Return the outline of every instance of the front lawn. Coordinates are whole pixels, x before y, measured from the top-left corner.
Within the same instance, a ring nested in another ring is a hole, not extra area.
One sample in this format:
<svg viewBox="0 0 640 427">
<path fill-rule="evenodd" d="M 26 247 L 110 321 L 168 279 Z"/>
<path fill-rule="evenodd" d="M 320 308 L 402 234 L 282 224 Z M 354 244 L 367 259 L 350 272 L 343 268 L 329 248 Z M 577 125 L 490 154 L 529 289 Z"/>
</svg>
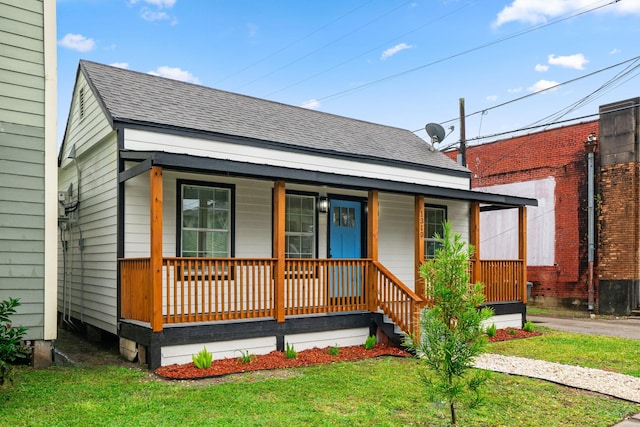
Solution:
<svg viewBox="0 0 640 427">
<path fill-rule="evenodd" d="M 427 403 L 416 373 L 418 362 L 414 359 L 387 357 L 353 362 L 342 362 L 305 368 L 234 375 L 223 380 L 189 381 L 174 382 L 161 380 L 143 369 L 116 367 L 68 368 L 55 367 L 41 372 L 19 367 L 14 386 L 0 393 L 0 424 L 14 426 L 119 426 L 123 425 L 150 426 L 200 425 L 282 426 L 311 425 L 315 426 L 356 425 L 362 426 L 447 425 L 448 415 L 446 409 Z M 475 410 L 459 410 L 459 424 L 463 426 L 609 426 L 631 413 L 640 412 L 640 405 L 583 392 L 538 380 L 493 373 L 485 403 Z"/>
<path fill-rule="evenodd" d="M 488 351 L 504 355 L 525 357 L 553 362 L 607 370 L 633 376 L 640 377 L 640 340 L 629 339 L 596 335 L 588 335 L 563 332 L 539 327 L 535 330 L 543 331 L 543 335 L 523 340 L 514 340 L 489 344 Z"/>
</svg>

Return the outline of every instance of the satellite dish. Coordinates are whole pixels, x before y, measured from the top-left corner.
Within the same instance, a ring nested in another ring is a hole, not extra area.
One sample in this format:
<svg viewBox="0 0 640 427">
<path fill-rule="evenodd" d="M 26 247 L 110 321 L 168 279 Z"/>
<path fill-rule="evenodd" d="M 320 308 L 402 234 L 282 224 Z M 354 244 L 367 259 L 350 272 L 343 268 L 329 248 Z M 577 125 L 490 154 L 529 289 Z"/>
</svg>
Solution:
<svg viewBox="0 0 640 427">
<path fill-rule="evenodd" d="M 425 127 L 426 132 L 431 138 L 433 144 L 441 142 L 445 139 L 445 132 L 444 128 L 440 125 L 436 123 L 428 123 Z"/>
</svg>

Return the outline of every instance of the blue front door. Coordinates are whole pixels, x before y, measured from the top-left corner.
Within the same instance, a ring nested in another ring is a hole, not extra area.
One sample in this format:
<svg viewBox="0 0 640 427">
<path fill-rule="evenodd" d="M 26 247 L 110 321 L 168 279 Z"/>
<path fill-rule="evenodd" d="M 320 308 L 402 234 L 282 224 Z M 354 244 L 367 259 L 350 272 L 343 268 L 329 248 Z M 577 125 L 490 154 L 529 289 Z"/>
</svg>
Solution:
<svg viewBox="0 0 640 427">
<path fill-rule="evenodd" d="M 362 202 L 349 200 L 332 199 L 330 203 L 329 230 L 329 258 L 362 258 Z M 354 297 L 362 295 L 363 271 L 361 267 L 345 265 L 344 266 L 332 268 L 330 272 L 331 284 L 329 288 L 332 297 Z"/>
</svg>

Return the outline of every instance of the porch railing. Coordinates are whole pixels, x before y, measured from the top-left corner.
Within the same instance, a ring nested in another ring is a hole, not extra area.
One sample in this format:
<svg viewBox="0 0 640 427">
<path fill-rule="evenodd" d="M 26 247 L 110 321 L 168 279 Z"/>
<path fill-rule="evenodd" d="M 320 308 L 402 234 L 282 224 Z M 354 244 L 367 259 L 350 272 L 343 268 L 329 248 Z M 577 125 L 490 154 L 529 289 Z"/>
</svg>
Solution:
<svg viewBox="0 0 640 427">
<path fill-rule="evenodd" d="M 162 324 L 261 318 L 272 318 L 276 316 L 275 258 L 244 259 L 238 258 L 192 258 L 164 257 L 162 264 Z M 414 316 L 425 302 L 381 264 L 368 259 L 286 259 L 284 271 L 284 288 L 282 296 L 285 316 L 368 310 L 381 310 L 406 332 L 411 333 L 416 331 L 417 324 Z M 152 313 L 151 264 L 149 258 L 120 259 L 121 289 L 121 317 L 151 323 Z M 522 261 L 492 261 L 480 260 L 479 281 L 485 283 L 486 302 L 523 301 L 525 287 Z M 470 265 L 471 271 L 478 271 Z"/>
<path fill-rule="evenodd" d="M 367 310 L 366 299 L 366 285 L 368 281 L 367 267 L 370 261 L 366 259 L 286 259 L 285 264 L 284 291 L 285 315 L 299 315 L 321 313 L 330 313 L 363 310 Z"/>
<path fill-rule="evenodd" d="M 373 265 L 375 287 L 375 305 L 381 309 L 399 328 L 411 335 L 417 333 L 419 325 L 419 309 L 424 305 L 424 301 L 405 285 L 382 265 L 378 262 L 374 260 Z"/>
</svg>

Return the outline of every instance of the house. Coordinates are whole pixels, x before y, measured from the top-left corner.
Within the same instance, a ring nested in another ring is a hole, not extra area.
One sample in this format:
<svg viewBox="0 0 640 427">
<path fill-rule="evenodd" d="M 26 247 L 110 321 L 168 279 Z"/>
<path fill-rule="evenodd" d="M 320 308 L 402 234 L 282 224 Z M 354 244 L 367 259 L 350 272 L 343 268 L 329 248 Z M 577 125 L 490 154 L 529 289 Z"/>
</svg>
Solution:
<svg viewBox="0 0 640 427">
<path fill-rule="evenodd" d="M 599 119 L 554 128 L 479 145 L 467 146 L 467 164 L 472 173 L 472 187 L 479 191 L 515 193 L 538 199 L 539 205 L 528 210 L 528 234 L 537 238 L 527 240 L 527 276 L 532 285 L 530 303 L 536 305 L 569 307 L 607 314 L 630 315 L 640 304 L 640 241 L 636 230 L 640 214 L 638 210 L 638 142 L 640 138 L 639 110 L 640 98 L 633 98 L 600 107 Z M 482 236 L 481 253 L 486 257 L 501 258 L 515 252 L 516 242 L 505 239 L 505 232 L 515 227 L 518 219 L 506 212 L 482 213 Z M 452 158 L 457 158 L 457 150 L 446 153 Z"/>
<path fill-rule="evenodd" d="M 299 349 L 316 346 L 361 344 L 372 333 L 395 338 L 395 331 L 414 332 L 416 316 L 426 294 L 416 268 L 435 248 L 434 234 L 447 218 L 469 243 L 479 243 L 478 222 L 480 209 L 515 208 L 524 226 L 527 206 L 537 205 L 534 199 L 470 191 L 470 173 L 409 131 L 314 111 L 86 61 L 80 61 L 65 136 L 59 154 L 59 191 L 65 192 L 67 223 L 61 234 L 60 258 L 64 268 L 61 276 L 59 309 L 67 320 L 120 336 L 122 353 L 154 367 L 186 362 L 205 345 L 217 358 L 237 356 L 240 349 L 259 354 L 292 345 Z M 522 326 L 526 302 L 524 252 L 517 259 L 486 263 L 477 257 L 469 265 L 475 278 L 493 277 L 486 295 L 496 310 L 495 321 Z M 522 252 L 527 234 L 522 226 L 518 235 Z"/>
<path fill-rule="evenodd" d="M 0 14 L 3 24 L 0 30 L 1 39 L 0 96 L 0 300 L 19 297 L 21 304 L 11 319 L 14 324 L 28 328 L 25 338 L 33 342 L 33 365 L 38 368 L 49 366 L 52 356 L 52 342 L 57 336 L 56 318 L 57 256 L 57 188 L 56 145 L 57 131 L 56 32 L 55 1 L 25 0 L 20 2 L 0 0 Z"/>
</svg>

